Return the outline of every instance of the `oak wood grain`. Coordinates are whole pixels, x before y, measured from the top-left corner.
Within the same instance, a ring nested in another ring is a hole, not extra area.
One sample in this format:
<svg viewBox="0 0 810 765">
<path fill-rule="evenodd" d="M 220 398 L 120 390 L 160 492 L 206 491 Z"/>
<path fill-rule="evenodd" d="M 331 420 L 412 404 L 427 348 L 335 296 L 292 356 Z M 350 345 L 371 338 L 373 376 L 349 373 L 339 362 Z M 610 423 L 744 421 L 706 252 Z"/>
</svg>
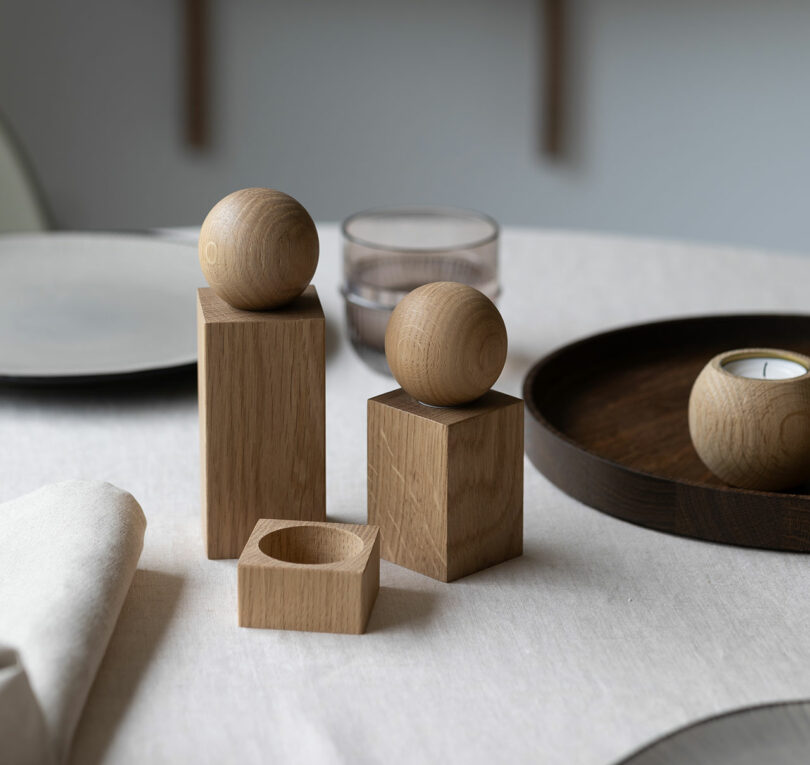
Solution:
<svg viewBox="0 0 810 765">
<path fill-rule="evenodd" d="M 507 352 L 507 333 L 502 317 L 491 300 L 475 288 L 457 282 L 433 282 L 414 289 L 398 303 L 388 322 L 385 338 L 386 357 L 392 373 L 402 388 L 419 401 L 436 406 L 451 406 L 467 403 L 483 395 L 495 382 L 503 369 Z"/>
<path fill-rule="evenodd" d="M 381 528 L 383 558 L 443 581 L 451 581 L 521 554 L 523 521 L 523 405 L 520 400 L 492 390 L 471 404 L 444 408 L 425 406 L 400 389 L 368 400 L 368 520 Z"/>
<path fill-rule="evenodd" d="M 725 362 L 734 359 L 757 357 L 781 357 L 797 362 L 810 371 L 810 357 L 775 349 L 739 349 L 715 356 L 700 372 L 691 390 L 688 409 L 689 429 L 693 445 L 703 463 L 721 480 L 733 486 L 763 490 L 784 490 L 805 483 L 810 477 L 810 372 L 790 379 L 752 379 L 734 375 L 723 367 Z"/>
<path fill-rule="evenodd" d="M 302 293 L 314 275 L 319 260 L 319 240 L 315 224 L 304 207 L 294 198 L 277 190 L 262 188 L 248 188 L 233 192 L 222 199 L 210 210 L 201 227 L 198 249 L 201 268 L 209 285 L 221 298 L 234 307 L 246 310 L 267 310 L 284 306 Z"/>
<path fill-rule="evenodd" d="M 380 541 L 378 527 L 351 524 L 302 522 L 266 519 L 258 521 L 240 557 L 238 565 L 238 614 L 239 626 L 358 634 L 364 632 L 379 589 Z"/>
<path fill-rule="evenodd" d="M 208 558 L 237 558 L 259 518 L 274 518 L 325 521 L 325 382 L 324 317 L 315 288 L 311 286 L 299 298 L 283 308 L 267 312 L 240 311 L 227 304 L 208 287 L 198 291 L 198 364 L 203 530 Z"/>
</svg>

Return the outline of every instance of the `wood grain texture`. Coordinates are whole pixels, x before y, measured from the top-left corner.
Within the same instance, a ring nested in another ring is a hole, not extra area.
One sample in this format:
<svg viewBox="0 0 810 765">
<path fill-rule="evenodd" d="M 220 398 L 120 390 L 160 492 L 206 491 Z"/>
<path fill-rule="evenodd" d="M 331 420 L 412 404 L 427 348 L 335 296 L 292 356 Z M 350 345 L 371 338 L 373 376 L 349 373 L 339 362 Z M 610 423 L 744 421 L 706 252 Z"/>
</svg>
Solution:
<svg viewBox="0 0 810 765">
<path fill-rule="evenodd" d="M 810 501 L 805 484 L 789 494 L 732 488 L 712 474 L 698 456 L 689 438 L 688 401 L 692 385 L 702 368 L 714 356 L 730 348 L 753 346 L 789 348 L 806 355 L 810 352 L 810 317 L 802 315 L 753 315 L 699 317 L 639 325 L 597 335 L 563 347 L 538 362 L 526 376 L 523 393 L 526 404 L 526 451 L 533 464 L 550 480 L 577 500 L 622 519 L 661 531 L 718 542 L 762 548 L 797 551 L 810 551 Z"/>
<path fill-rule="evenodd" d="M 506 359 L 507 347 L 507 333 L 502 317 L 490 299 L 473 287 L 455 282 L 434 282 L 417 288 L 404 297 L 395 308 L 388 323 L 385 339 L 386 358 L 392 373 L 402 388 L 419 401 L 435 406 L 450 406 L 468 403 L 487 392 L 500 375 Z"/>
<path fill-rule="evenodd" d="M 810 480 L 810 372 L 792 379 L 751 379 L 734 375 L 723 367 L 724 363 L 736 359 L 756 357 L 780 357 L 795 361 L 810 371 L 810 357 L 773 349 L 742 349 L 717 355 L 700 372 L 691 391 L 688 410 L 690 435 L 698 456 L 715 475 L 732 486 L 763 490 L 779 490 L 791 488 Z"/>
<path fill-rule="evenodd" d="M 251 535 L 238 562 L 238 612 L 239 626 L 359 634 L 364 632 L 379 589 L 380 536 L 378 527 L 347 524 L 259 520 Z"/>
<path fill-rule="evenodd" d="M 523 521 L 523 404 L 520 400 L 492 390 L 474 402 L 463 407 L 439 408 L 422 405 L 400 389 L 368 400 L 368 520 L 381 528 L 383 558 L 442 581 L 450 581 L 522 554 Z"/>
<path fill-rule="evenodd" d="M 259 518 L 325 521 L 325 381 L 324 316 L 314 287 L 310 286 L 299 298 L 286 307 L 269 312 L 240 311 L 223 302 L 209 287 L 198 291 L 198 372 L 201 460 L 203 532 L 208 558 L 237 558 Z"/>
<path fill-rule="evenodd" d="M 209 212 L 202 225 L 198 245 L 201 269 L 210 286 L 221 298 L 234 307 L 246 310 L 266 310 L 284 306 L 302 293 L 314 275 L 319 260 L 319 241 L 315 224 L 303 206 L 293 198 L 279 191 L 261 188 L 249 188 L 233 192 L 222 199 Z"/>
</svg>

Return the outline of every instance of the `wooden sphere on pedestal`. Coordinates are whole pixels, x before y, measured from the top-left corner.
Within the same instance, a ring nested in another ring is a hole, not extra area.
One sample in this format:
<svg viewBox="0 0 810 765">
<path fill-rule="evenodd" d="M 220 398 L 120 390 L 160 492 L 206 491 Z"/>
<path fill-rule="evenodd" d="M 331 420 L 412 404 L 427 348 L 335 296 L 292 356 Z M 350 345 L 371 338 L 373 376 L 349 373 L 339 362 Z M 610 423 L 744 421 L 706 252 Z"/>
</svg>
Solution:
<svg viewBox="0 0 810 765">
<path fill-rule="evenodd" d="M 400 301 L 389 320 L 385 338 L 386 355 L 391 372 L 404 390 L 420 402 L 435 406 L 453 406 L 471 402 L 486 393 L 499 377 L 505 363 L 507 350 L 507 333 L 502 317 L 490 299 L 472 287 L 456 282 L 435 282 L 417 288 Z"/>
<path fill-rule="evenodd" d="M 523 401 L 490 389 L 502 371 L 506 359 L 507 341 L 505 325 L 495 305 L 479 291 L 462 283 L 438 282 L 419 287 L 402 299 L 393 312 L 386 333 L 386 354 L 391 370 L 402 387 L 368 400 L 368 522 L 380 527 L 383 558 L 442 581 L 452 581 L 522 554 L 523 526 Z"/>
<path fill-rule="evenodd" d="M 202 510 L 206 554 L 213 559 L 239 557 L 259 518 L 325 523 L 325 318 L 315 287 L 309 284 L 318 263 L 318 234 L 308 212 L 295 200 L 282 192 L 261 188 L 250 188 L 231 193 L 213 207 L 202 225 L 199 243 L 199 261 L 210 287 L 198 290 L 198 392 L 201 446 Z"/>
<path fill-rule="evenodd" d="M 273 309 L 288 304 L 302 293 L 314 275 L 319 259 L 319 242 L 315 224 L 303 206 L 293 198 L 279 191 L 262 188 L 248 188 L 231 193 L 213 207 L 203 222 L 199 240 L 200 265 L 207 281 L 216 294 L 235 308 L 255 311 Z"/>
</svg>

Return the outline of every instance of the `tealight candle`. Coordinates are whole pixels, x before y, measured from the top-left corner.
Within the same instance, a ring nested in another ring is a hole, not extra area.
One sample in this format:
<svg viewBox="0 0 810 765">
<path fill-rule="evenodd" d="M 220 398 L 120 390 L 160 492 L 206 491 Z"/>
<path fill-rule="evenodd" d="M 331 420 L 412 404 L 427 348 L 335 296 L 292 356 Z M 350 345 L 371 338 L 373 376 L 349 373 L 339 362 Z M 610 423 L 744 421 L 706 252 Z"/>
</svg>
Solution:
<svg viewBox="0 0 810 765">
<path fill-rule="evenodd" d="M 724 363 L 723 368 L 728 372 L 737 376 L 752 379 L 783 380 L 802 376 L 808 372 L 808 368 L 793 359 L 777 356 L 753 356 L 751 357 L 736 357 Z"/>
<path fill-rule="evenodd" d="M 794 352 L 774 349 L 743 349 L 723 353 L 713 358 L 703 369 L 693 385 L 689 402 L 689 427 L 693 445 L 703 463 L 721 480 L 738 487 L 765 490 L 779 490 L 794 487 L 810 479 L 810 358 Z"/>
</svg>

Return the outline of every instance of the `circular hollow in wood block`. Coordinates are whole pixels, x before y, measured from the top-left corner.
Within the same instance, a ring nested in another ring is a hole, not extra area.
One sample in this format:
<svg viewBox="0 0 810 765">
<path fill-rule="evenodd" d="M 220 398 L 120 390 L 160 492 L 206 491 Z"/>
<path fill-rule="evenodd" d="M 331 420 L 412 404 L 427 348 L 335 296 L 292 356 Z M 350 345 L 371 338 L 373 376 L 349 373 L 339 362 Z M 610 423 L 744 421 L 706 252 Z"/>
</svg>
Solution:
<svg viewBox="0 0 810 765">
<path fill-rule="evenodd" d="M 421 403 L 437 406 L 451 406 L 465 404 L 481 397 L 495 382 L 503 369 L 507 352 L 507 333 L 502 317 L 490 299 L 475 288 L 455 282 L 435 282 L 417 288 L 400 301 L 389 320 L 385 338 L 386 357 L 392 373 L 402 388 Z"/>
<path fill-rule="evenodd" d="M 310 565 L 336 563 L 349 559 L 359 554 L 364 548 L 364 541 L 352 532 L 327 526 L 313 525 L 295 525 L 276 530 L 265 536 L 259 541 L 259 549 L 266 555 L 277 560 L 289 563 Z"/>
<path fill-rule="evenodd" d="M 732 486 L 763 490 L 779 490 L 792 488 L 810 479 L 810 358 L 794 352 L 769 348 L 747 348 L 717 354 L 701 371 L 692 388 L 689 401 L 689 431 L 696 452 L 706 466 L 719 478 Z M 768 373 L 768 364 L 773 371 Z"/>
</svg>

